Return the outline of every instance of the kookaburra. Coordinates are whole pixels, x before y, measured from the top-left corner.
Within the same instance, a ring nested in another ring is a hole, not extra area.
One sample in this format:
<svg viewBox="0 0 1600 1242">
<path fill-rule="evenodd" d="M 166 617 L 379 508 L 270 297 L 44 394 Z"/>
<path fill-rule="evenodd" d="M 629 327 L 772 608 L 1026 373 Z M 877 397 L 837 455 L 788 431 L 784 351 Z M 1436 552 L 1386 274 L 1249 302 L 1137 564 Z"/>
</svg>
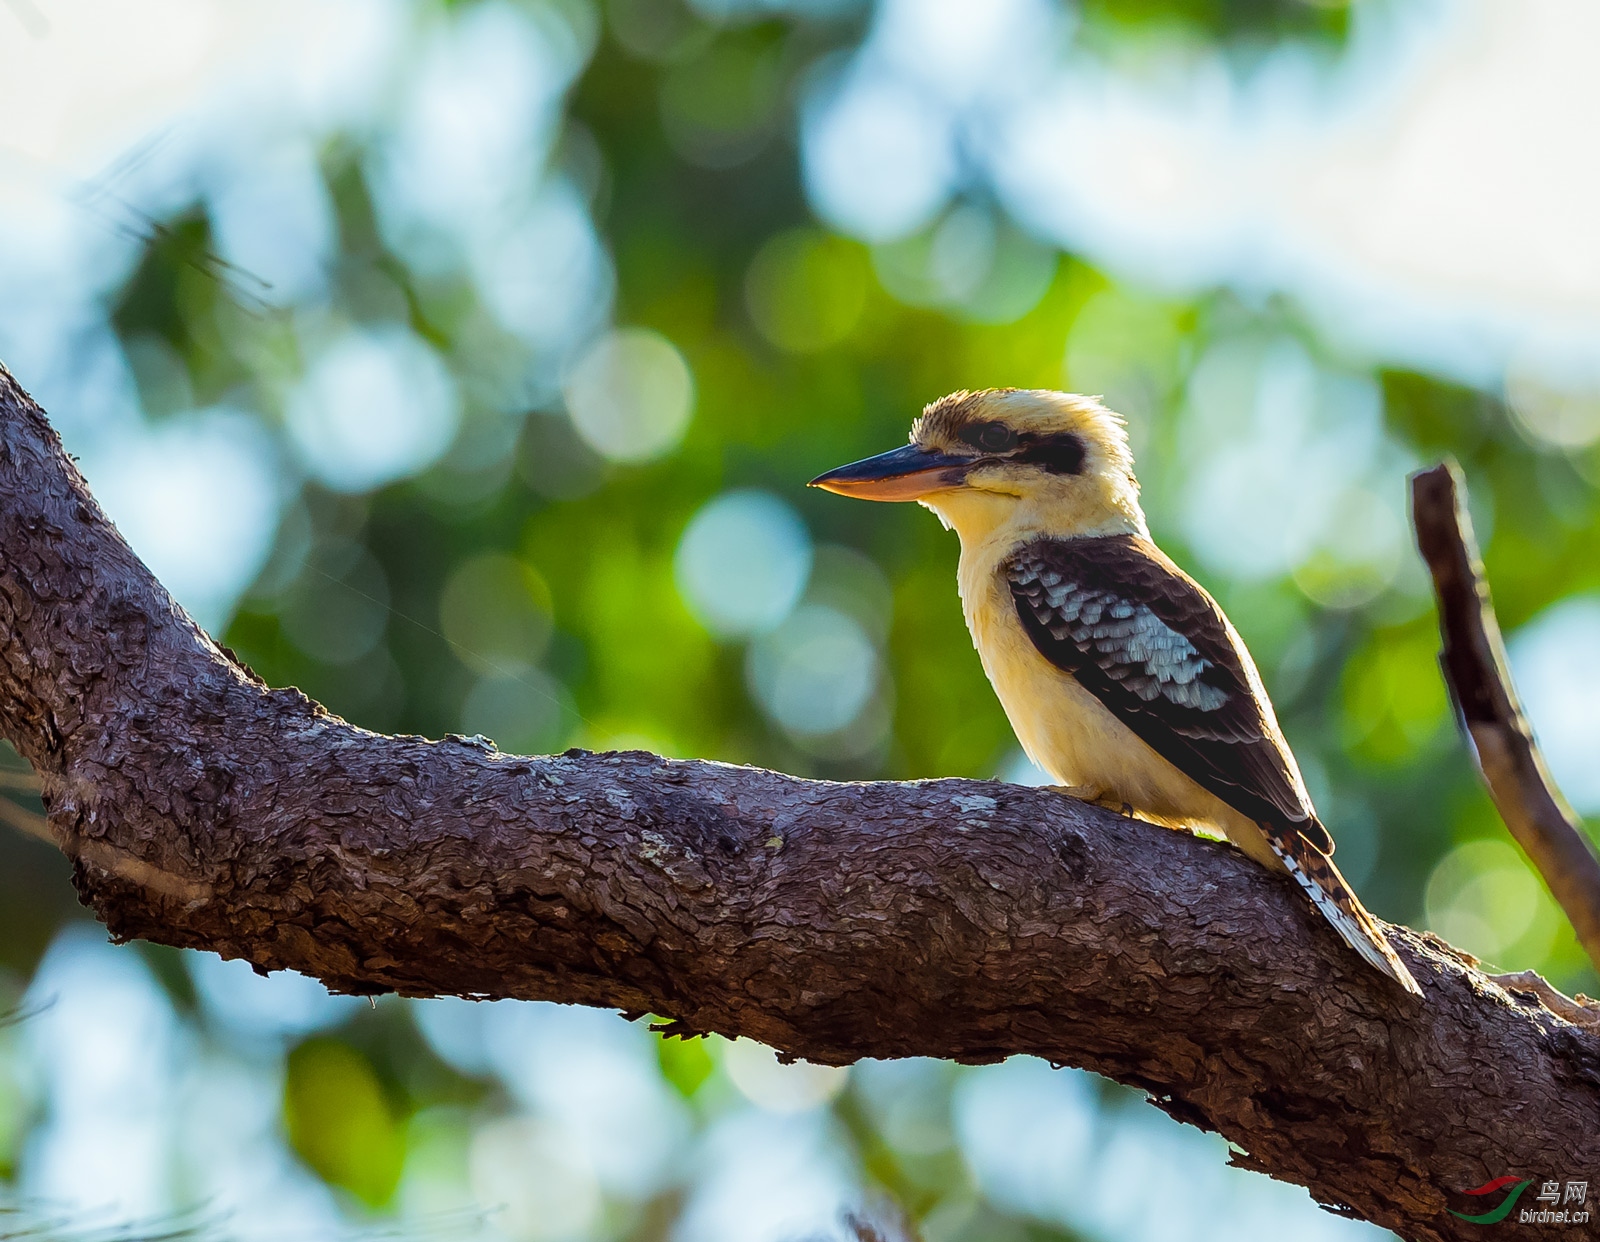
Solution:
<svg viewBox="0 0 1600 1242">
<path fill-rule="evenodd" d="M 1421 990 L 1331 860 L 1335 843 L 1319 820 L 1251 656 L 1215 600 L 1150 541 L 1123 420 L 1093 398 L 1043 390 L 1001 389 L 951 394 L 928 406 L 913 425 L 909 445 L 822 474 L 812 484 L 843 495 L 883 501 L 917 501 L 935 512 L 961 539 L 958 582 L 965 617 L 982 664 L 1026 753 L 1039 767 L 1079 797 L 1129 809 L 1143 819 L 1175 828 L 1217 828 L 1254 861 L 1289 873 L 1342 938 L 1367 961 L 1413 993 Z"/>
</svg>

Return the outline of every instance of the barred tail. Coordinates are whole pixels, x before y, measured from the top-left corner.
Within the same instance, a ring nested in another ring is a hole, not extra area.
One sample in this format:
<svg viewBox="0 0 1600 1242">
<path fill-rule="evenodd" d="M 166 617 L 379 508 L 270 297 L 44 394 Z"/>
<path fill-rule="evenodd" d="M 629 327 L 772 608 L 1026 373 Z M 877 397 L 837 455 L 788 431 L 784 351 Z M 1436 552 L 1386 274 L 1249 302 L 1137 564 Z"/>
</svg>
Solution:
<svg viewBox="0 0 1600 1242">
<path fill-rule="evenodd" d="M 1294 829 L 1263 825 L 1263 830 L 1272 849 L 1290 874 L 1344 941 L 1374 967 L 1413 994 L 1422 995 L 1420 987 L 1388 942 L 1381 927 L 1360 902 L 1330 857 Z"/>
</svg>

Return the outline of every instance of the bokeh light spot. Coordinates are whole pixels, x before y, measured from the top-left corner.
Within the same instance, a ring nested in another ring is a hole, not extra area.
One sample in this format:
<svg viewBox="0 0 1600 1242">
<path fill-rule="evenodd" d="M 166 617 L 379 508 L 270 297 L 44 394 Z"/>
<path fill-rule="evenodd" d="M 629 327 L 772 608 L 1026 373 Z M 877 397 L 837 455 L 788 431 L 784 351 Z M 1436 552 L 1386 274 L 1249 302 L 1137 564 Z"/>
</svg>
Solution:
<svg viewBox="0 0 1600 1242">
<path fill-rule="evenodd" d="M 1544 887 L 1515 849 L 1503 840 L 1483 839 L 1458 845 L 1435 866 L 1426 888 L 1426 915 L 1429 928 L 1465 951 L 1507 969 L 1538 968 L 1552 947 L 1561 920 Z"/>
<path fill-rule="evenodd" d="M 722 1114 L 708 1128 L 701 1147 L 704 1172 L 695 1182 L 673 1235 L 677 1242 L 795 1242 L 799 1239 L 837 1238 L 840 1217 L 860 1203 L 858 1176 L 846 1156 L 851 1144 L 847 1135 L 824 1108 L 784 1114 L 749 1108 Z"/>
<path fill-rule="evenodd" d="M 569 185 L 554 182 L 528 207 L 520 220 L 501 231 L 475 238 L 470 250 L 471 270 L 486 305 L 506 328 L 534 348 L 554 350 L 569 344 L 580 331 L 593 325 L 606 302 L 613 278 L 610 263 L 583 202 Z"/>
<path fill-rule="evenodd" d="M 952 190 L 957 174 L 957 161 L 949 117 L 937 102 L 897 77 L 854 69 L 819 79 L 802 111 L 802 148 L 807 192 L 819 215 L 848 233 L 873 242 L 891 241 L 915 232 L 936 214 Z"/>
<path fill-rule="evenodd" d="M 996 224 L 992 213 L 971 205 L 965 205 L 950 212 L 932 233 L 928 259 L 929 274 L 950 302 L 960 303 L 976 293 L 993 268 L 997 247 Z"/>
<path fill-rule="evenodd" d="M 530 1116 L 509 1116 L 488 1122 L 478 1130 L 470 1146 L 471 1181 L 478 1203 L 498 1205 L 497 1225 L 513 1242 L 562 1242 L 590 1237 L 602 1207 L 599 1190 L 593 1171 L 559 1129 Z"/>
<path fill-rule="evenodd" d="M 441 628 L 454 653 L 464 664 L 481 674 L 506 676 L 531 668 L 542 658 L 552 633 L 550 589 L 537 571 L 527 563 L 502 553 L 482 553 L 463 562 L 449 576 L 441 593 L 439 608 Z"/>
<path fill-rule="evenodd" d="M 691 162 L 713 168 L 730 168 L 756 155 L 773 133 L 782 90 L 782 45 L 749 38 L 717 40 L 702 53 L 671 68 L 662 82 L 660 99 L 663 128 L 674 148 Z"/>
<path fill-rule="evenodd" d="M 309 142 L 285 141 L 256 160 L 225 163 L 218 171 L 209 195 L 209 216 L 220 256 L 269 287 L 274 302 L 280 305 L 289 300 L 308 301 L 322 292 L 337 238 L 332 206 Z"/>
<path fill-rule="evenodd" d="M 1044 787 L 1055 783 L 1051 776 L 1031 760 L 1019 746 L 1007 755 L 997 778 L 1011 784 L 1030 787 Z"/>
<path fill-rule="evenodd" d="M 294 971 L 281 970 L 265 975 L 257 974 L 250 963 L 242 959 L 224 959 L 214 953 L 196 952 L 184 956 L 202 1007 L 209 1018 L 240 1039 L 249 1042 L 299 1037 L 335 1026 L 350 1017 L 363 1002 L 357 997 L 331 995 L 320 981 Z"/>
<path fill-rule="evenodd" d="M 605 6 L 608 24 L 618 43 L 634 58 L 660 63 L 672 63 L 695 51 L 712 37 L 713 30 L 696 20 L 688 10 L 677 5 L 665 5 L 656 0 L 613 0 Z"/>
<path fill-rule="evenodd" d="M 961 1076 L 952 1099 L 954 1130 L 965 1159 L 981 1189 L 995 1201 L 1046 1219 L 1060 1216 L 1062 1200 L 1083 1194 L 1079 1171 L 1092 1157 L 1096 1115 L 1094 1100 L 1085 1076 L 1069 1071 L 1057 1071 L 1033 1057 L 1014 1057 L 1003 1063 Z"/>
<path fill-rule="evenodd" d="M 813 558 L 811 580 L 806 589 L 806 597 L 810 602 L 828 605 L 856 620 L 880 647 L 888 640 L 894 605 L 894 590 L 880 565 L 872 558 L 854 548 L 840 544 L 824 544 L 817 547 Z"/>
<path fill-rule="evenodd" d="M 480 678 L 469 692 L 461 708 L 460 730 L 463 734 L 488 736 L 504 752 L 529 754 L 551 752 L 560 749 L 578 716 L 570 694 L 561 683 L 540 669 L 528 668 L 515 675 L 489 675 Z"/>
<path fill-rule="evenodd" d="M 1600 597 L 1584 596 L 1559 602 L 1517 630 L 1508 646 L 1516 686 L 1552 776 L 1574 808 L 1586 815 L 1600 814 L 1600 683 Z"/>
<path fill-rule="evenodd" d="M 578 437 L 568 419 L 535 412 L 527 418 L 517 455 L 516 469 L 523 481 L 536 492 L 550 500 L 573 500 L 588 494 L 600 486 L 604 479 L 605 462 L 591 447 Z"/>
<path fill-rule="evenodd" d="M 212 411 L 176 419 L 101 447 L 87 465 L 98 499 L 151 570 L 203 626 L 220 632 L 239 597 L 268 560 L 283 501 L 274 449 L 259 423 L 240 412 Z"/>
<path fill-rule="evenodd" d="M 398 325 L 351 331 L 331 344 L 310 366 L 302 383 L 285 408 L 286 426 L 304 464 L 322 483 L 337 491 L 364 492 L 416 473 L 439 459 L 449 447 L 459 425 L 460 409 L 455 383 L 436 353 L 418 337 Z"/>
<path fill-rule="evenodd" d="M 395 248 L 424 269 L 445 267 L 458 256 L 461 243 L 483 242 L 518 213 L 559 122 L 561 94 L 585 59 L 573 31 L 552 9 L 531 9 L 494 0 L 453 10 L 452 20 L 437 25 L 404 79 L 406 94 L 370 164 L 378 222 Z"/>
<path fill-rule="evenodd" d="M 574 426 L 584 441 L 604 456 L 617 461 L 638 462 L 661 456 L 677 445 L 688 426 L 694 403 L 694 381 L 687 363 L 673 344 L 655 331 L 635 327 L 609 332 L 592 345 L 576 363 L 565 385 L 566 405 Z"/>
<path fill-rule="evenodd" d="M 1292 571 L 1295 584 L 1311 599 L 1327 608 L 1347 610 L 1366 604 L 1378 596 L 1396 577 L 1408 536 L 1397 506 L 1367 487 L 1353 485 L 1331 499 L 1329 514 L 1318 547 Z"/>
<path fill-rule="evenodd" d="M 1058 262 L 1054 250 L 1024 234 L 986 208 L 970 203 L 954 207 L 933 229 L 873 249 L 873 266 L 884 289 L 906 304 L 951 310 L 966 319 L 987 323 L 1008 323 L 1020 318 L 1034 308 L 1049 289 Z M 1100 392 L 1099 387 L 1082 390 Z"/>
<path fill-rule="evenodd" d="M 102 930 L 74 919 L 56 935 L 30 983 L 20 1008 L 37 1016 L 12 1028 L 28 1055 L 19 1068 L 30 1077 L 30 1094 L 44 1106 L 42 1124 L 33 1127 L 19 1180 L 23 1197 L 49 1203 L 54 1211 L 88 1209 L 102 1215 L 109 1204 L 125 1219 L 157 1217 L 171 1209 L 164 1152 L 172 1124 L 169 1109 L 185 1033 L 164 989 L 140 954 L 108 944 Z M 0 1214 L 10 1234 L 14 1216 Z"/>
<path fill-rule="evenodd" d="M 1371 377 L 1323 368 L 1298 337 L 1224 337 L 1207 349 L 1190 373 L 1186 416 L 1178 427 L 1187 493 L 1181 511 L 1182 525 L 1200 557 L 1220 572 L 1245 580 L 1273 579 L 1317 559 L 1302 583 L 1320 602 L 1347 607 L 1371 597 L 1394 577 L 1404 543 L 1399 491 L 1392 483 L 1410 464 L 1385 437 L 1382 393 Z"/>
<path fill-rule="evenodd" d="M 879 677 L 879 658 L 874 645 L 857 620 L 825 604 L 804 604 L 777 629 L 752 645 L 747 665 L 748 681 L 758 702 L 783 729 L 797 735 L 822 735 L 845 729 L 870 702 Z"/>
<path fill-rule="evenodd" d="M 888 1060 L 864 1059 L 851 1066 L 851 1091 L 893 1147 L 914 1156 L 933 1156 L 951 1149 L 954 1143 L 948 1108 L 948 1093 L 960 1072 L 953 1064 L 930 1057 L 916 1057 Z"/>
<path fill-rule="evenodd" d="M 1571 382 L 1575 377 L 1552 375 L 1549 367 L 1537 367 L 1514 361 L 1507 374 L 1505 386 L 1507 403 L 1518 426 L 1539 446 L 1569 451 L 1587 448 L 1600 440 L 1600 391 L 1592 378 L 1585 382 Z"/>
<path fill-rule="evenodd" d="M 313 548 L 277 612 L 287 638 L 305 654 L 329 664 L 351 664 L 375 648 L 389 623 L 389 581 L 382 567 L 365 548 L 347 539 L 329 539 Z"/>
<path fill-rule="evenodd" d="M 1064 357 L 1064 382 L 1073 391 L 1102 394 L 1106 403 L 1129 419 L 1137 453 L 1141 448 L 1140 435 L 1147 420 L 1165 408 L 1177 381 L 1183 335 L 1175 308 L 1114 285 L 1090 296 L 1073 320 Z"/>
<path fill-rule="evenodd" d="M 769 1111 L 782 1113 L 801 1112 L 827 1103 L 842 1091 L 849 1077 L 849 1068 L 817 1065 L 806 1062 L 781 1063 L 773 1049 L 753 1040 L 741 1038 L 722 1045 L 723 1064 L 733 1082 L 744 1096 L 758 1106 Z"/>
<path fill-rule="evenodd" d="M 661 1079 L 649 1032 L 614 1015 L 580 1006 L 513 1002 L 493 1005 L 483 1015 L 485 1046 L 496 1074 L 522 1106 L 550 1128 L 545 1136 L 564 1147 L 565 1163 L 608 1195 L 644 1199 L 660 1190 L 686 1137 L 687 1112 L 680 1097 Z"/>
<path fill-rule="evenodd" d="M 811 229 L 786 230 L 768 240 L 753 259 L 746 278 L 746 297 L 751 317 L 764 336 L 782 349 L 802 353 L 823 349 L 846 339 L 859 320 L 866 304 L 869 271 L 866 253 L 856 244 Z"/>
<path fill-rule="evenodd" d="M 384 570 L 365 548 L 349 540 L 332 539 L 313 546 L 296 581 L 283 598 L 278 614 L 286 636 L 304 653 L 328 664 L 345 665 L 361 659 L 375 648 L 386 630 L 389 610 L 389 588 Z"/>
<path fill-rule="evenodd" d="M 697 619 L 718 637 L 737 637 L 771 630 L 788 616 L 805 588 L 812 564 L 812 545 L 806 526 L 792 508 L 768 492 L 749 490 L 726 493 L 712 500 L 691 519 L 679 543 L 674 562 L 675 576 L 680 594 Z"/>
</svg>

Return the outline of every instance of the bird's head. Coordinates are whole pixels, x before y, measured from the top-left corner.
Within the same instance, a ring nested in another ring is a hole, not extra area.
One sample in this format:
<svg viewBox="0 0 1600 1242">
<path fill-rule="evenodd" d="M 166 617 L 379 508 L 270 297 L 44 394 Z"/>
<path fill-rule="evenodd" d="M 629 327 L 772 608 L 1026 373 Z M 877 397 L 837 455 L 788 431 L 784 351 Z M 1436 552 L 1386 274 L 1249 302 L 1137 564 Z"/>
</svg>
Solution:
<svg viewBox="0 0 1600 1242">
<path fill-rule="evenodd" d="M 980 541 L 1001 530 L 1020 536 L 1039 534 L 1059 536 L 1146 533 L 1124 421 L 1094 398 L 1047 390 L 995 389 L 955 393 L 930 404 L 913 424 L 909 445 L 832 470 L 814 479 L 811 484 L 843 495 L 875 500 L 920 502 L 958 530 L 964 542 Z"/>
</svg>

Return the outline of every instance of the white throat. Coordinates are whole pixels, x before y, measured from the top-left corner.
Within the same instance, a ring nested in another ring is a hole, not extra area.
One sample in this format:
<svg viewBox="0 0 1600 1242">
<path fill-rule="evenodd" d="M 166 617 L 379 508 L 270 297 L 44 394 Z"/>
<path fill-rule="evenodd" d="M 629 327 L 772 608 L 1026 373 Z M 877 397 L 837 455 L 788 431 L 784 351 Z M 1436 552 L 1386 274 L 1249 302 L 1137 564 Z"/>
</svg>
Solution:
<svg viewBox="0 0 1600 1242">
<path fill-rule="evenodd" d="M 1033 538 L 1068 538 L 1131 534 L 1149 538 L 1143 511 L 1131 489 L 1118 489 L 1107 504 L 1103 497 L 1026 496 L 971 488 L 960 488 L 931 494 L 918 502 L 935 513 L 946 528 L 957 531 L 965 555 L 1002 544 L 1005 552 Z"/>
</svg>

